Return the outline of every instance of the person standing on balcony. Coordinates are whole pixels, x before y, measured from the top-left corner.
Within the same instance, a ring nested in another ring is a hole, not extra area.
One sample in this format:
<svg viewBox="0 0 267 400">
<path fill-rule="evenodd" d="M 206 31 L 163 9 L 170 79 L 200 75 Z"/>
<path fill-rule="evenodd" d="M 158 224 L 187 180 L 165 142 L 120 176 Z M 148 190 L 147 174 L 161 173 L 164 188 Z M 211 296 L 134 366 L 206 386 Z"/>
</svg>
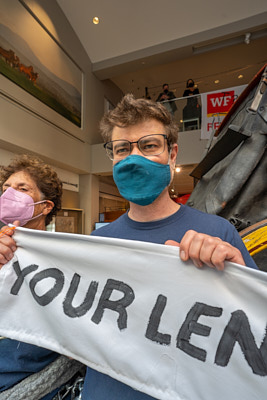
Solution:
<svg viewBox="0 0 267 400">
<path fill-rule="evenodd" d="M 183 97 L 185 97 L 199 94 L 199 90 L 196 86 L 193 80 L 194 79 L 188 79 L 186 85 L 186 89 L 184 90 Z M 192 98 L 191 100 L 193 100 Z"/>
<path fill-rule="evenodd" d="M 173 92 L 169 90 L 169 85 L 166 83 L 164 83 L 162 87 L 163 88 L 163 92 L 160 93 L 156 101 L 157 102 L 164 102 L 164 105 L 170 113 L 174 116 L 174 114 L 177 109 L 176 103 L 175 103 L 174 99 L 176 98 Z M 167 103 L 167 100 L 171 100 L 169 101 Z"/>
<path fill-rule="evenodd" d="M 193 79 L 188 79 L 186 85 L 186 89 L 184 90 L 183 97 L 188 97 L 186 106 L 184 107 L 183 112 L 183 119 L 184 121 L 193 120 L 199 120 L 196 122 L 198 122 L 197 126 L 200 127 L 201 121 L 201 107 L 198 101 L 198 99 L 199 91 L 194 82 Z M 195 122 L 196 121 L 189 121 L 188 123 L 187 121 L 187 126 L 194 126 Z"/>
</svg>

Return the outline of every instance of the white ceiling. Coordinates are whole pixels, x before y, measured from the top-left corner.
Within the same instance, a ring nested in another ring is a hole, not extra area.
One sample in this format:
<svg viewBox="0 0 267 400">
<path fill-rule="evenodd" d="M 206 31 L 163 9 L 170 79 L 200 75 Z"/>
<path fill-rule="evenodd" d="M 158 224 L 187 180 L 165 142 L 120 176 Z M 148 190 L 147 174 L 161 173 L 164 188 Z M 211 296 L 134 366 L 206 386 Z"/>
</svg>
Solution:
<svg viewBox="0 0 267 400">
<path fill-rule="evenodd" d="M 254 0 L 252 5 L 251 0 L 207 0 L 203 1 L 189 0 L 134 0 L 80 0 L 76 1 L 70 0 L 57 0 L 81 41 L 93 64 L 110 61 L 123 56 L 132 54 L 132 59 L 138 55 L 133 53 L 145 50 L 144 56 L 168 51 L 182 47 L 178 39 L 185 45 L 194 44 L 215 38 L 222 38 L 227 35 L 236 36 L 238 32 L 266 23 L 267 4 L 265 0 Z M 98 25 L 93 25 L 92 20 L 97 15 L 101 21 Z"/>
<path fill-rule="evenodd" d="M 131 92 L 138 97 L 145 96 L 145 87 L 148 87 L 150 96 L 155 99 L 164 82 L 168 82 L 178 98 L 182 95 L 186 80 L 193 77 L 201 92 L 205 92 L 233 86 L 248 83 L 267 60 L 267 0 L 234 0 L 207 0 L 201 2 L 194 0 L 90 0 L 57 0 L 84 47 L 92 63 L 92 70 L 99 79 L 111 79 L 124 93 Z M 246 33 L 252 33 L 249 46 L 244 41 Z M 101 21 L 98 25 L 93 25 L 92 20 L 97 15 Z M 244 76 L 243 81 L 238 81 L 237 77 L 241 72 Z M 220 83 L 215 87 L 215 79 L 220 79 Z M 214 44 L 218 49 L 214 51 Z"/>
</svg>

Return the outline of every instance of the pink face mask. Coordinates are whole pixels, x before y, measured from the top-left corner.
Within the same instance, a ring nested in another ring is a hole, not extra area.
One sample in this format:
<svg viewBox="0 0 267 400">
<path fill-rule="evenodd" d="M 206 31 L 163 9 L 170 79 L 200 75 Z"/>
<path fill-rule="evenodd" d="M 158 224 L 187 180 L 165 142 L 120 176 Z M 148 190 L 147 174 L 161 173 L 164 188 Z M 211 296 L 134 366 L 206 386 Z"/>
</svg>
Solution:
<svg viewBox="0 0 267 400">
<path fill-rule="evenodd" d="M 34 205 L 46 202 L 46 200 L 41 201 L 34 203 L 32 197 L 25 193 L 21 192 L 10 187 L 0 196 L 0 219 L 3 223 L 7 224 L 12 223 L 17 220 L 21 221 L 20 222 L 20 226 L 24 226 L 28 222 L 42 215 L 42 213 L 34 217 L 33 218 L 34 210 Z"/>
</svg>

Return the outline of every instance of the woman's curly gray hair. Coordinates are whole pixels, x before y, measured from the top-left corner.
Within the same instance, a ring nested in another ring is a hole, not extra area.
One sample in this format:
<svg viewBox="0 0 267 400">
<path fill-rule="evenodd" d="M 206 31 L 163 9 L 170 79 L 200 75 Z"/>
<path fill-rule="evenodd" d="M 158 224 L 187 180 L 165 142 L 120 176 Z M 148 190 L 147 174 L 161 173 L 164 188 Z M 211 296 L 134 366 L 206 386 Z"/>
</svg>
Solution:
<svg viewBox="0 0 267 400">
<path fill-rule="evenodd" d="M 58 177 L 56 172 L 48 165 L 46 164 L 40 159 L 34 156 L 28 155 L 20 155 L 15 158 L 8 166 L 0 166 L 0 182 L 1 188 L 6 180 L 13 174 L 20 171 L 25 171 L 34 181 L 46 200 L 51 200 L 54 204 L 54 206 L 50 213 L 46 217 L 45 224 L 48 225 L 51 221 L 53 216 L 61 209 L 62 189 L 62 183 Z"/>
</svg>

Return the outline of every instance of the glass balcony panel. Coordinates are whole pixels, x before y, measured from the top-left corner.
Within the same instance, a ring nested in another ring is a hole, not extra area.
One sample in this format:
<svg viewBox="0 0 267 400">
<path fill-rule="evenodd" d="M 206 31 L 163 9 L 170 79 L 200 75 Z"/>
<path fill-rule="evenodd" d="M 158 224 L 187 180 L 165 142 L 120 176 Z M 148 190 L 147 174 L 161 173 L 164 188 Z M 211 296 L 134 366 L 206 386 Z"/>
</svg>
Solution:
<svg viewBox="0 0 267 400">
<path fill-rule="evenodd" d="M 184 97 L 162 102 L 162 103 L 166 108 L 173 116 L 174 119 L 177 123 L 179 127 L 180 132 L 186 131 L 197 130 L 201 129 L 201 112 L 202 108 L 201 99 L 201 95 L 191 95 L 193 96 Z"/>
</svg>

